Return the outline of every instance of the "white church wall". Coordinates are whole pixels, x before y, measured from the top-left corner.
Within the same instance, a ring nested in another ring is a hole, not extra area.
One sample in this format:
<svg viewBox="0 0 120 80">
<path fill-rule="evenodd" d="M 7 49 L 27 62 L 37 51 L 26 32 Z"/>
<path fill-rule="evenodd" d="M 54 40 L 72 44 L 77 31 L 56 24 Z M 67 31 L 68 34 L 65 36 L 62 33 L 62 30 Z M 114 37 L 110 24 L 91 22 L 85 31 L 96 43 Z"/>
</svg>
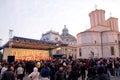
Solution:
<svg viewBox="0 0 120 80">
<path fill-rule="evenodd" d="M 84 48 L 83 46 L 81 49 L 82 53 L 81 51 L 82 56 L 80 57 L 84 58 L 88 58 L 89 57 L 89 53 L 87 47 Z"/>
<path fill-rule="evenodd" d="M 48 33 L 50 34 L 44 34 L 46 35 L 42 36 L 42 40 L 50 41 L 54 41 L 54 42 L 58 41 L 62 41 L 61 40 L 60 36 L 51 32 Z"/>
<path fill-rule="evenodd" d="M 77 39 L 79 48 L 81 48 L 82 56 L 80 57 L 84 58 L 88 58 L 93 57 L 91 54 L 92 51 L 94 53 L 94 57 L 101 57 L 102 56 L 101 53 L 102 53 L 101 50 L 101 33 L 100 32 L 92 31 L 93 32 L 90 31 L 86 32 L 88 31 L 80 33 L 77 35 Z M 78 48 L 78 52 L 79 54 L 79 50 Z"/>
<path fill-rule="evenodd" d="M 109 31 L 110 29 L 110 27 L 106 26 L 95 26 L 95 27 L 88 29 L 91 31 L 100 31 L 98 32 Z"/>
<path fill-rule="evenodd" d="M 109 46 L 104 46 L 103 49 L 103 57 L 106 57 L 104 58 L 109 57 L 119 57 L 119 52 L 118 45 L 107 45 Z M 111 54 L 111 46 L 114 47 L 114 55 Z"/>
<path fill-rule="evenodd" d="M 94 56 L 95 58 L 99 58 L 101 55 L 101 49 L 99 47 L 95 47 L 94 52 Z"/>
<path fill-rule="evenodd" d="M 120 32 L 118 35 L 118 39 L 120 42 Z"/>
<path fill-rule="evenodd" d="M 62 41 L 59 35 L 54 34 L 50 34 L 51 40 L 52 41 Z"/>
<path fill-rule="evenodd" d="M 108 43 L 106 44 L 111 43 L 115 43 L 116 42 L 117 44 L 118 40 L 118 33 L 117 32 L 109 31 L 104 31 L 106 32 L 102 32 L 102 43 Z"/>
<path fill-rule="evenodd" d="M 119 41 L 118 36 L 118 32 L 112 31 L 104 31 L 106 32 L 102 32 L 102 38 L 103 52 L 103 57 L 118 57 L 119 55 L 119 48 L 118 39 Z M 111 55 L 111 47 L 114 47 L 114 55 Z"/>
<path fill-rule="evenodd" d="M 82 56 L 80 57 L 85 58 L 94 58 L 92 57 L 97 58 L 102 56 L 101 51 L 101 47 L 99 46 L 84 46 L 86 47 L 81 47 L 81 50 Z"/>
<path fill-rule="evenodd" d="M 60 37 L 58 32 L 52 31 L 50 31 L 42 35 L 42 36 L 41 40 L 52 41 L 54 42 L 58 41 L 62 41 L 61 37 Z"/>
<path fill-rule="evenodd" d="M 103 54 L 102 55 L 104 58 L 111 57 L 110 52 L 109 46 L 105 46 L 101 49 L 103 49 Z"/>
<path fill-rule="evenodd" d="M 120 56 L 119 53 L 120 55 L 119 50 L 119 46 L 117 45 L 115 45 L 115 57 L 119 57 Z"/>
<path fill-rule="evenodd" d="M 99 32 L 95 32 L 87 31 L 89 32 L 85 31 L 87 32 L 83 32 L 77 35 L 77 39 L 79 40 L 77 40 L 79 45 L 82 45 L 87 44 L 85 45 L 90 44 L 96 44 L 94 43 L 100 44 L 101 42 L 101 33 Z"/>
<path fill-rule="evenodd" d="M 102 32 L 102 36 L 100 32 L 96 32 L 92 31 L 94 32 L 83 32 L 79 34 L 77 40 L 78 38 L 78 45 L 81 49 L 82 53 L 82 57 L 84 58 L 88 58 L 91 57 L 90 54 L 91 51 L 95 52 L 94 53 L 94 57 L 115 57 L 119 56 L 119 52 L 118 41 L 118 33 L 113 31 L 108 31 Z M 111 49 L 112 45 L 114 48 L 115 54 L 116 55 L 112 56 L 110 50 L 111 52 Z M 92 48 L 88 48 L 88 46 L 90 47 Z M 118 46 L 115 46 L 113 45 L 117 45 Z M 79 49 L 78 52 L 79 54 Z M 102 38 L 102 42 L 101 40 Z M 79 56 L 78 54 L 77 56 Z M 97 47 L 98 46 L 100 47 Z"/>
</svg>

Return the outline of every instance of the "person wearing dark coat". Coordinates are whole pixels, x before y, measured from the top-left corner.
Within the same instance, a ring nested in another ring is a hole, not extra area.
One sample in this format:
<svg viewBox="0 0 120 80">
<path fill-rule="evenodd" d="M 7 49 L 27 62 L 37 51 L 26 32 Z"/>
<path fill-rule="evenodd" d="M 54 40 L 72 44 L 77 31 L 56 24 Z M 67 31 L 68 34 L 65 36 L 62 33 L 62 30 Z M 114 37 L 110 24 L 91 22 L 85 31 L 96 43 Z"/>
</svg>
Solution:
<svg viewBox="0 0 120 80">
<path fill-rule="evenodd" d="M 47 63 L 46 62 L 42 68 L 41 68 L 40 72 L 41 76 L 41 80 L 51 80 L 49 79 L 50 77 L 51 69 L 49 68 Z"/>
<path fill-rule="evenodd" d="M 8 66 L 8 67 L 7 71 L 4 72 L 2 76 L 2 79 L 0 80 L 15 80 L 15 76 L 12 68 L 14 68 L 12 66 Z"/>
<path fill-rule="evenodd" d="M 67 79 L 68 80 L 78 80 L 78 79 L 80 76 L 80 74 L 78 70 L 76 70 L 76 67 L 73 67 Z"/>
<path fill-rule="evenodd" d="M 82 63 L 81 70 L 81 74 L 82 80 L 85 80 L 86 74 L 86 68 L 85 63 Z"/>
<path fill-rule="evenodd" d="M 96 70 L 94 66 L 90 66 L 92 67 L 88 68 L 88 72 L 87 77 L 88 77 L 87 80 L 95 80 L 97 78 L 96 74 Z"/>
<path fill-rule="evenodd" d="M 104 73 L 105 69 L 103 66 L 101 66 L 97 68 L 97 79 L 94 80 L 110 80 L 107 75 L 107 74 Z"/>
<path fill-rule="evenodd" d="M 59 67 L 59 69 L 55 74 L 55 79 L 53 80 L 66 80 L 66 73 L 64 71 L 63 66 L 61 67 Z"/>
</svg>

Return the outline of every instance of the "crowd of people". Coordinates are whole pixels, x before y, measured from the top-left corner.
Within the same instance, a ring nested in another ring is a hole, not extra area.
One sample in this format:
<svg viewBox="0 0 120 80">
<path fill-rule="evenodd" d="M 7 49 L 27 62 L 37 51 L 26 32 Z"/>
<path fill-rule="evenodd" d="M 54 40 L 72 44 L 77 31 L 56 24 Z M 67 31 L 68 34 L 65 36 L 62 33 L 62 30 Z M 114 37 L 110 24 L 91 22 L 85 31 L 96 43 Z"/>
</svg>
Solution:
<svg viewBox="0 0 120 80">
<path fill-rule="evenodd" d="M 109 59 L 101 58 L 83 59 L 78 59 L 72 60 L 74 59 L 59 58 L 55 58 L 49 61 L 41 61 L 43 60 L 37 61 L 17 61 L 9 63 L 5 62 L 1 62 L 0 65 L 1 80 L 23 80 L 23 79 L 27 74 L 28 79 L 33 80 L 78 80 L 80 77 L 83 80 L 110 80 L 112 75 L 113 76 L 120 77 L 120 58 L 107 58 Z"/>
</svg>

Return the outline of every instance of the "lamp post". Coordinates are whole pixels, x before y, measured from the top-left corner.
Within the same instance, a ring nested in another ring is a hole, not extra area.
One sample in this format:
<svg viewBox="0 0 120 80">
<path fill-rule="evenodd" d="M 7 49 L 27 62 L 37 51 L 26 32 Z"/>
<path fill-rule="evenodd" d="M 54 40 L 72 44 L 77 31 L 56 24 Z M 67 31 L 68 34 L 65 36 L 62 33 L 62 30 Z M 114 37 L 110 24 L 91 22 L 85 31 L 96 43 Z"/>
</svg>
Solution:
<svg viewBox="0 0 120 80">
<path fill-rule="evenodd" d="M 2 39 L 0 37 L 0 46 L 2 46 Z"/>
<path fill-rule="evenodd" d="M 9 29 L 9 57 L 11 55 L 12 51 L 12 38 L 13 30 L 11 29 Z"/>
</svg>

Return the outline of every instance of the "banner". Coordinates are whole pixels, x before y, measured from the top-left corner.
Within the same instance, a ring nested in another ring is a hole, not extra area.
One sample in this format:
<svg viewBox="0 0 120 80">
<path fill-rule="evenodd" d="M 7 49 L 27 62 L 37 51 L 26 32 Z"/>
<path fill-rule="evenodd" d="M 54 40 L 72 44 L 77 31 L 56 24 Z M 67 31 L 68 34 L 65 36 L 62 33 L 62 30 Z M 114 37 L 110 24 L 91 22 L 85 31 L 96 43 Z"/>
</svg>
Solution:
<svg viewBox="0 0 120 80">
<path fill-rule="evenodd" d="M 40 50 L 28 49 L 24 49 L 12 48 L 12 51 L 10 52 L 13 52 L 9 55 L 15 56 L 15 59 L 18 60 L 40 60 L 49 59 L 50 58 L 49 53 L 49 51 L 47 50 Z M 8 57 L 10 50 L 9 52 L 9 48 L 4 48 L 4 52 L 3 59 L 7 59 L 7 55 Z"/>
</svg>

